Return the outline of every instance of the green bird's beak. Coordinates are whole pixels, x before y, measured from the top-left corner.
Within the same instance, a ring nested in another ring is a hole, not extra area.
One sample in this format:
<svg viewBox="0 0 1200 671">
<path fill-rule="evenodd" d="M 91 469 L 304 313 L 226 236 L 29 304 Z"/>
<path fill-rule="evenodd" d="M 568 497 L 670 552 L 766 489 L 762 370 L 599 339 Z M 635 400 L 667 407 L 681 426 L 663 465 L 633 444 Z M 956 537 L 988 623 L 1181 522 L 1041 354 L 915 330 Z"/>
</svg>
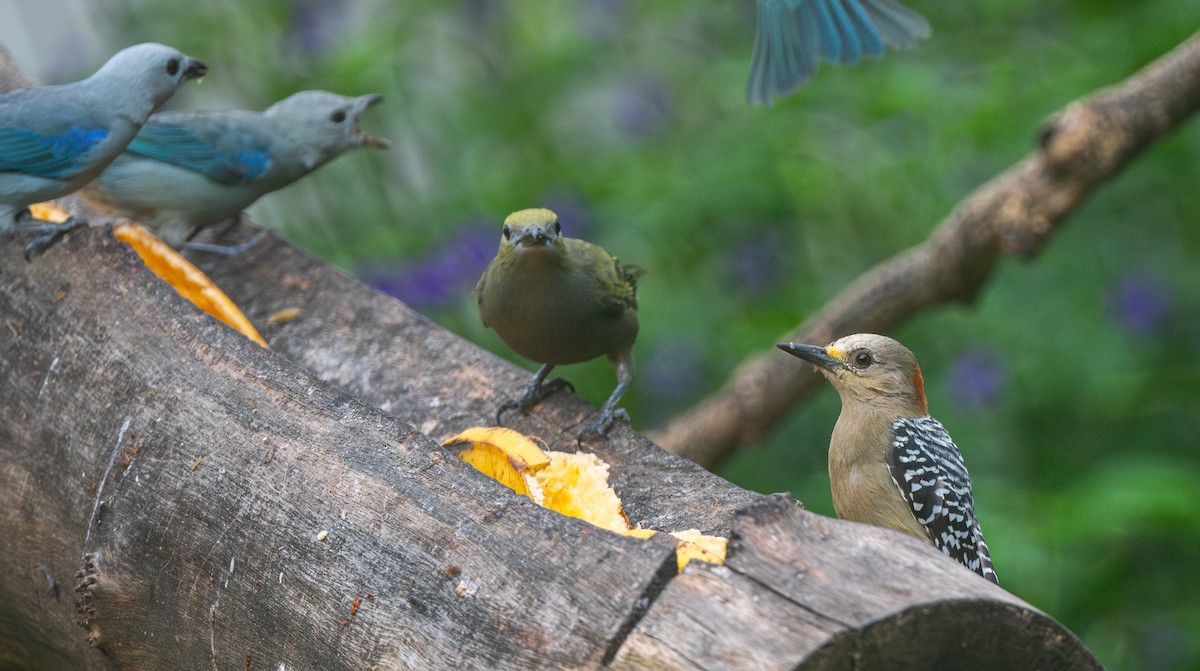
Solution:
<svg viewBox="0 0 1200 671">
<path fill-rule="evenodd" d="M 539 225 L 529 225 L 522 228 L 515 230 L 510 241 L 515 246 L 522 247 L 526 247 L 551 246 L 558 236 L 554 231 Z"/>
</svg>

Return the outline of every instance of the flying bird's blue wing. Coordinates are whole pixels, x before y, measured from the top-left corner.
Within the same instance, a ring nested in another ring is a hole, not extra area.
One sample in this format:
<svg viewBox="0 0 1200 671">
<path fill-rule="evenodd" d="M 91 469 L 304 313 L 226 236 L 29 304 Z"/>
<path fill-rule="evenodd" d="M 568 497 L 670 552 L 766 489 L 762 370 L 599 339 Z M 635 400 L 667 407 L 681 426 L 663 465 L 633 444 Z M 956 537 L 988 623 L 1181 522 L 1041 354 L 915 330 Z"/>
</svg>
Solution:
<svg viewBox="0 0 1200 671">
<path fill-rule="evenodd" d="M 747 88 L 749 102 L 767 104 L 807 82 L 821 60 L 851 64 L 864 58 L 883 56 L 887 46 L 910 49 L 921 38 L 930 35 L 930 26 L 922 16 L 891 0 L 758 0 L 758 15 L 754 53 Z"/>
</svg>

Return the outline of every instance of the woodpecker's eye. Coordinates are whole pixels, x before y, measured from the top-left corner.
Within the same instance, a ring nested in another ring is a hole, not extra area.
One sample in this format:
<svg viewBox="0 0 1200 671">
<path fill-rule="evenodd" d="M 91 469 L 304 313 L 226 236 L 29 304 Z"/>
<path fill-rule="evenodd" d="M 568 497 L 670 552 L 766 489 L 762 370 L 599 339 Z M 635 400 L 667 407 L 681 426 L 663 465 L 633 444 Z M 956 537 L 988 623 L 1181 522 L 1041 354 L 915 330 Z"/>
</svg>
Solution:
<svg viewBox="0 0 1200 671">
<path fill-rule="evenodd" d="M 850 357 L 851 361 L 856 368 L 866 368 L 874 363 L 873 357 L 869 351 L 865 350 L 856 350 Z"/>
<path fill-rule="evenodd" d="M 509 240 L 511 237 L 511 229 L 509 225 L 505 224 L 502 230 L 503 236 L 505 240 Z"/>
<path fill-rule="evenodd" d="M 558 221 L 554 220 L 551 226 L 551 228 L 556 236 L 560 234 L 560 225 Z"/>
<path fill-rule="evenodd" d="M 173 76 L 179 72 L 180 68 L 180 60 L 173 58 L 168 61 L 166 67 L 166 71 L 168 75 Z"/>
<path fill-rule="evenodd" d="M 330 118 L 332 122 L 339 124 L 346 120 L 346 113 L 341 110 L 337 111 L 333 112 Z"/>
</svg>

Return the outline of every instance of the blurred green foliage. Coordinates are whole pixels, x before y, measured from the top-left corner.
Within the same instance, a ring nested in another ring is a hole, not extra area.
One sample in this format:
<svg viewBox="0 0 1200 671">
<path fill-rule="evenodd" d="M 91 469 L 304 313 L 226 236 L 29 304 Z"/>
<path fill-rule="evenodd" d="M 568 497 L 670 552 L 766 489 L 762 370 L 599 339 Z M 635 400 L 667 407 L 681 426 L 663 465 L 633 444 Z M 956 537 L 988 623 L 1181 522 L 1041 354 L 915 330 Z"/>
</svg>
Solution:
<svg viewBox="0 0 1200 671">
<path fill-rule="evenodd" d="M 167 42 L 207 61 L 211 75 L 174 104 L 183 108 L 262 107 L 297 90 L 318 87 L 346 94 L 383 93 L 386 102 L 364 118 L 364 128 L 395 140 L 393 151 L 354 153 L 255 207 L 256 217 L 293 241 L 390 290 L 463 336 L 512 357 L 478 319 L 468 292 L 498 242 L 500 220 L 511 210 L 542 204 L 560 210 L 566 234 L 589 239 L 649 271 L 640 284 L 643 332 L 635 351 L 641 374 L 626 402 L 637 428 L 650 429 L 715 389 L 742 356 L 766 348 L 872 264 L 922 240 L 962 197 L 1030 151 L 1040 122 L 1069 102 L 1129 75 L 1200 28 L 1200 4 L 1176 0 L 911 2 L 936 31 L 916 49 L 852 67 L 822 67 L 809 85 L 773 108 L 749 108 L 744 99 L 755 12 L 752 0 L 576 0 L 557 2 L 458 1 L 216 0 L 186 4 L 109 0 L 105 12 L 114 47 L 146 39 Z M 1200 124 L 1193 121 L 1098 190 L 1038 259 L 1005 261 L 976 304 L 919 314 L 895 334 L 913 349 L 924 367 L 932 409 L 956 437 L 974 477 L 977 505 L 1003 586 L 1070 626 L 1113 669 L 1200 669 L 1200 179 Z M 832 515 L 825 458 L 839 400 L 828 387 L 788 419 L 765 444 L 729 460 L 722 475 L 759 492 L 790 491 L 812 510 Z M 564 369 L 584 396 L 599 404 L 614 383 L 610 365 L 600 361 Z M 800 365 L 780 353 L 780 365 Z"/>
</svg>

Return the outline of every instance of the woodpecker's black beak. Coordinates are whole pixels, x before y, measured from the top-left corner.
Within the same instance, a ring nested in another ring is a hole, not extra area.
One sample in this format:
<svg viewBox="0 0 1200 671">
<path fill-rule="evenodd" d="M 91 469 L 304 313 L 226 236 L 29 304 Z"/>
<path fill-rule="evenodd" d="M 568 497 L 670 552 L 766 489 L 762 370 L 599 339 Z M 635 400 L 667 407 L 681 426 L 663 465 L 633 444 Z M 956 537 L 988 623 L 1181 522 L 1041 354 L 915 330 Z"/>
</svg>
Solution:
<svg viewBox="0 0 1200 671">
<path fill-rule="evenodd" d="M 830 355 L 825 347 L 802 343 L 789 343 L 778 343 L 777 347 L 822 369 L 832 372 L 843 365 L 841 361 Z"/>
</svg>

